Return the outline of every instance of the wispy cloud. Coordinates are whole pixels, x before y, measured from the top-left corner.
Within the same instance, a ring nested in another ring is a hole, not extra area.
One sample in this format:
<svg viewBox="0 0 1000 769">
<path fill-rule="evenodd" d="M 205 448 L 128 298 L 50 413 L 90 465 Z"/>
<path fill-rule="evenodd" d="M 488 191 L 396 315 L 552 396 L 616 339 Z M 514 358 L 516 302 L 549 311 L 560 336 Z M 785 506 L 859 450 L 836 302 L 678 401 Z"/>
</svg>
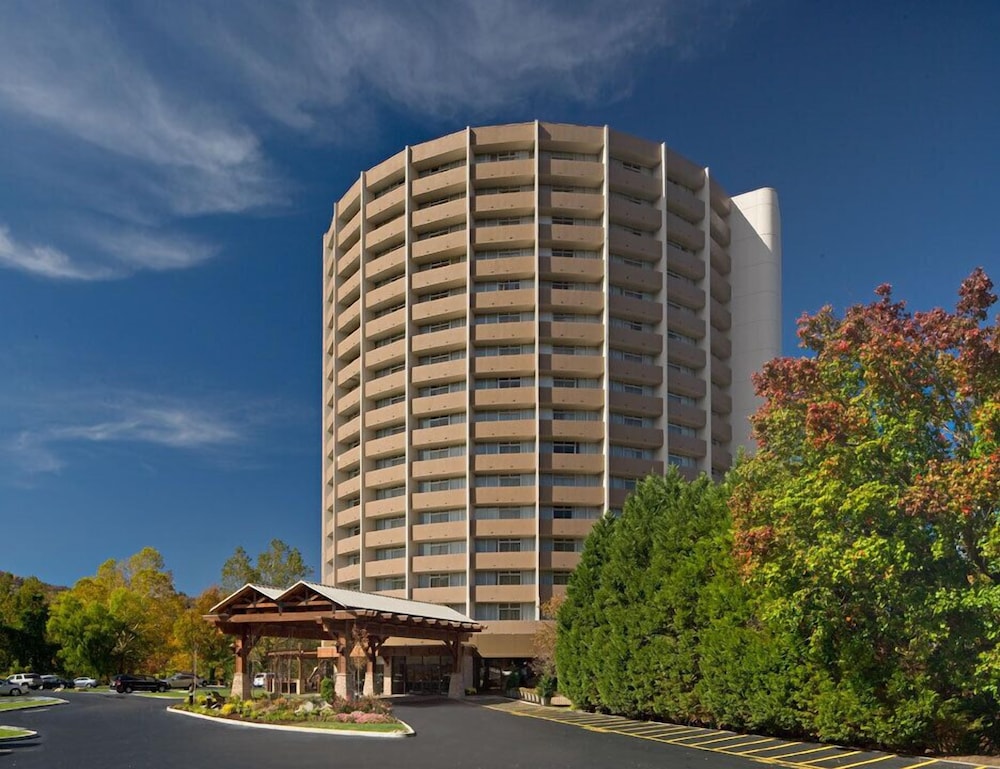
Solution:
<svg viewBox="0 0 1000 769">
<path fill-rule="evenodd" d="M 68 280 L 95 280 L 106 279 L 113 276 L 112 270 L 100 265 L 86 265 L 78 263 L 65 253 L 53 247 L 15 241 L 6 226 L 0 225 L 0 265 L 48 278 Z"/>
<path fill-rule="evenodd" d="M 48 212 L 47 221 L 88 220 L 89 249 L 83 251 L 76 232 L 46 229 L 50 242 L 18 243 L 6 228 L 0 231 L 0 265 L 55 279 L 95 280 L 117 278 L 138 271 L 192 268 L 219 250 L 181 236 L 192 217 L 272 211 L 289 203 L 297 192 L 293 181 L 276 160 L 278 144 L 291 141 L 350 143 L 366 140 L 379 108 L 387 106 L 434 124 L 534 117 L 517 109 L 545 98 L 554 105 L 611 103 L 629 93 L 635 76 L 654 54 L 668 49 L 676 58 L 690 58 L 722 38 L 741 7 L 726 0 L 633 0 L 625 12 L 613 1 L 542 2 L 535 0 L 334 3 L 317 1 L 205 3 L 195 0 L 155 3 L 75 2 L 71 0 L 10 0 L 0 5 L 0 125 L 30 134 L 37 146 L 18 183 L 39 185 L 37 200 L 45 201 L 44 186 L 59 183 L 62 209 Z M 0 208 L 0 223 L 20 232 L 23 223 Z"/>
<path fill-rule="evenodd" d="M 301 130 L 326 133 L 326 139 L 342 139 L 343 124 L 321 119 L 328 114 L 347 119 L 374 97 L 417 115 L 440 118 L 486 116 L 541 94 L 563 104 L 614 101 L 627 95 L 635 72 L 646 56 L 670 48 L 679 59 L 695 57 L 704 44 L 714 44 L 735 20 L 738 6 L 730 2 L 665 2 L 661 0 L 635 0 L 624 13 L 612 2 L 547 3 L 536 0 L 493 0 L 489 3 L 452 1 L 406 4 L 401 2 L 254 4 L 244 8 L 239 23 L 233 25 L 228 6 L 197 4 L 186 11 L 198 22 L 184 31 L 198 42 L 201 54 L 251 101 L 275 119 Z"/>
<path fill-rule="evenodd" d="M 42 476 L 59 472 L 70 463 L 75 450 L 84 445 L 111 444 L 134 447 L 139 452 L 143 446 L 164 447 L 181 451 L 202 453 L 213 462 L 228 462 L 227 452 L 243 450 L 253 442 L 254 429 L 263 422 L 250 416 L 252 405 L 232 406 L 233 399 L 186 400 L 177 397 L 127 391 L 110 391 L 100 394 L 50 392 L 41 397 L 34 393 L 20 399 L 9 393 L 0 398 L 14 420 L 0 424 L 0 481 L 25 485 Z"/>
</svg>

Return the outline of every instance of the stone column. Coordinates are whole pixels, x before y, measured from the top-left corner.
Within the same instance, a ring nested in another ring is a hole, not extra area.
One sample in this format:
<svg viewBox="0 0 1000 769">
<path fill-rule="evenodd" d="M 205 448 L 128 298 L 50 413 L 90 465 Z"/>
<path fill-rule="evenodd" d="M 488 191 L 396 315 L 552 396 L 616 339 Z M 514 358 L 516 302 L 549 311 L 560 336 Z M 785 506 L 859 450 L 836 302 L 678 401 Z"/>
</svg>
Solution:
<svg viewBox="0 0 1000 769">
<path fill-rule="evenodd" d="M 392 696 L 393 674 L 393 657 L 384 657 L 383 691 L 382 692 L 383 696 Z"/>
<path fill-rule="evenodd" d="M 335 693 L 340 698 L 345 700 L 348 696 L 348 653 L 345 649 L 337 659 L 337 671 L 335 677 Z"/>
<path fill-rule="evenodd" d="M 231 689 L 231 696 L 238 696 L 243 699 L 250 699 L 252 695 L 252 680 L 249 670 L 249 654 L 252 648 L 249 627 L 243 627 L 240 635 L 234 643 L 235 659 L 235 664 L 233 681 Z"/>
<path fill-rule="evenodd" d="M 374 666 L 372 658 L 369 655 L 366 662 L 366 670 L 363 688 L 363 695 L 367 697 L 374 696 Z"/>
<path fill-rule="evenodd" d="M 449 678 L 449 686 L 448 697 L 459 699 L 464 698 L 465 694 L 465 657 L 463 649 L 460 642 L 456 642 L 455 646 L 451 649 L 452 653 L 453 661 L 451 674 Z"/>
</svg>

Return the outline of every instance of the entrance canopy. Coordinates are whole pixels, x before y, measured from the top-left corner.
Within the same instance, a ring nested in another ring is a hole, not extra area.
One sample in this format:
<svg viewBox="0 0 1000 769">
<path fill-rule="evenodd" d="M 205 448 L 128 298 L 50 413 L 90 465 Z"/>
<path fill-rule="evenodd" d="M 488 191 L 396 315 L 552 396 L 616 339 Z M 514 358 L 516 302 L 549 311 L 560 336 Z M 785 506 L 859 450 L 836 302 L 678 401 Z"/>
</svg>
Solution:
<svg viewBox="0 0 1000 769">
<path fill-rule="evenodd" d="M 357 645 L 364 648 L 370 670 L 385 641 L 391 637 L 437 641 L 444 643 L 453 658 L 455 672 L 460 669 L 461 644 L 484 629 L 482 625 L 452 609 L 439 605 L 333 587 L 311 582 L 301 581 L 286 589 L 257 585 L 249 583 L 213 607 L 204 618 L 225 633 L 235 636 L 236 666 L 232 693 L 247 697 L 250 691 L 247 656 L 258 640 L 267 636 L 305 639 L 332 642 L 330 649 L 338 658 L 338 690 L 342 688 L 341 677 L 346 677 L 346 662 Z"/>
<path fill-rule="evenodd" d="M 256 585 L 249 583 L 213 607 L 204 618 L 228 634 L 240 635 L 244 627 L 252 626 L 255 635 L 289 637 L 330 641 L 350 628 L 383 638 L 401 637 L 443 641 L 466 640 L 484 629 L 482 625 L 452 609 L 439 605 L 333 587 L 304 581 L 285 589 Z"/>
</svg>

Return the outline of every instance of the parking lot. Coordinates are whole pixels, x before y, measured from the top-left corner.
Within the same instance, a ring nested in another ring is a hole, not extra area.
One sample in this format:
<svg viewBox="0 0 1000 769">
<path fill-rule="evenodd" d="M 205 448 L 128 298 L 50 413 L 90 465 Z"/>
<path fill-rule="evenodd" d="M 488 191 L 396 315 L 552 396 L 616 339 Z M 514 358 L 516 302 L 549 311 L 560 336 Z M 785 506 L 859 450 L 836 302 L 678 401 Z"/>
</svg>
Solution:
<svg viewBox="0 0 1000 769">
<path fill-rule="evenodd" d="M 918 759 L 735 735 L 730 733 L 638 722 L 559 709 L 542 709 L 523 703 L 475 698 L 466 703 L 433 697 L 397 699 L 394 713 L 417 731 L 414 737 L 390 738 L 306 734 L 250 729 L 234 724 L 212 723 L 167 713 L 165 700 L 141 695 L 121 695 L 106 691 L 59 693 L 70 705 L 2 714 L 1 722 L 38 731 L 39 737 L 0 753 L 0 766 L 81 769 L 114 766 L 160 769 L 210 766 L 214 769 L 243 769 L 263 767 L 329 768 L 334 756 L 338 765 L 404 765 L 413 769 L 436 769 L 443 766 L 507 769 L 516 766 L 604 768 L 610 766 L 640 769 L 750 769 L 765 763 L 804 769 L 959 769 L 934 759 Z"/>
</svg>

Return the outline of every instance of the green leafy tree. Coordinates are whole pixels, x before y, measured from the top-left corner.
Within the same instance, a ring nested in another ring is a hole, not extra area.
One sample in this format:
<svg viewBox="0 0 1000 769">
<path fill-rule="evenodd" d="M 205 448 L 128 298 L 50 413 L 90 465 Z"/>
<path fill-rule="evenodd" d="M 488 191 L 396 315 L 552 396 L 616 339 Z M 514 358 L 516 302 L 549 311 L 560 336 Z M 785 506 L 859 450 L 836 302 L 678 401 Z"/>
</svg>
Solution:
<svg viewBox="0 0 1000 769">
<path fill-rule="evenodd" d="M 267 549 L 257 555 L 256 561 L 252 561 L 243 547 L 237 547 L 233 554 L 223 565 L 221 575 L 221 587 L 229 594 L 250 583 L 284 588 L 311 576 L 312 570 L 306 564 L 299 549 L 291 547 L 280 539 L 272 539 Z"/>
<path fill-rule="evenodd" d="M 291 547 L 279 539 L 272 539 L 267 549 L 261 552 L 253 562 L 243 547 L 237 547 L 232 556 L 223 564 L 221 572 L 221 585 L 227 596 L 249 583 L 282 588 L 289 587 L 298 581 L 310 578 L 312 571 L 306 564 L 299 550 Z M 293 648 L 300 643 L 289 639 L 263 638 L 256 645 L 251 654 L 252 663 L 267 669 L 267 656 L 271 651 Z M 303 646 L 312 647 L 319 644 L 307 642 Z"/>
<path fill-rule="evenodd" d="M 988 277 L 978 269 L 962 285 L 956 311 L 911 312 L 882 285 L 875 303 L 851 307 L 839 319 L 829 307 L 799 321 L 799 335 L 810 356 L 772 360 L 754 380 L 765 403 L 753 419 L 758 454 L 738 468 L 732 503 L 735 551 L 748 587 L 758 596 L 755 615 L 775 636 L 796 639 L 787 649 L 797 657 L 793 685 L 803 728 L 826 740 L 874 744 L 897 749 L 961 749 L 996 740 L 1000 660 L 997 653 L 1000 564 L 1000 331 L 986 322 L 995 298 Z"/>
<path fill-rule="evenodd" d="M 154 548 L 146 548 L 124 561 L 109 560 L 101 564 L 96 575 L 79 580 L 73 588 L 59 595 L 53 604 L 48 624 L 49 635 L 61 646 L 59 654 L 67 668 L 104 677 L 120 672 L 149 670 L 162 671 L 168 665 L 173 624 L 183 605 L 182 599 L 174 589 L 172 575 L 165 569 L 161 555 Z"/>
<path fill-rule="evenodd" d="M 556 662 L 561 691 L 569 697 L 578 708 L 591 709 L 598 707 L 600 700 L 596 685 L 600 662 L 592 652 L 603 627 L 603 616 L 595 602 L 616 521 L 612 516 L 606 515 L 597 521 L 586 540 L 580 562 L 570 577 L 565 600 L 560 607 L 557 616 L 557 631 Z"/>
<path fill-rule="evenodd" d="M 219 587 L 211 586 L 194 599 L 188 599 L 188 606 L 176 619 L 173 625 L 174 653 L 171 662 L 171 667 L 179 670 L 189 670 L 194 652 L 197 656 L 199 670 L 204 671 L 204 677 L 211 681 L 227 676 L 233 666 L 232 639 L 207 622 L 203 618 L 211 608 L 226 597 Z"/>
<path fill-rule="evenodd" d="M 20 578 L 5 572 L 0 572 L 0 670 L 19 669 L 45 671 L 52 669 L 55 650 L 47 638 L 46 625 L 49 614 L 49 599 L 52 589 L 34 577 Z"/>
</svg>

